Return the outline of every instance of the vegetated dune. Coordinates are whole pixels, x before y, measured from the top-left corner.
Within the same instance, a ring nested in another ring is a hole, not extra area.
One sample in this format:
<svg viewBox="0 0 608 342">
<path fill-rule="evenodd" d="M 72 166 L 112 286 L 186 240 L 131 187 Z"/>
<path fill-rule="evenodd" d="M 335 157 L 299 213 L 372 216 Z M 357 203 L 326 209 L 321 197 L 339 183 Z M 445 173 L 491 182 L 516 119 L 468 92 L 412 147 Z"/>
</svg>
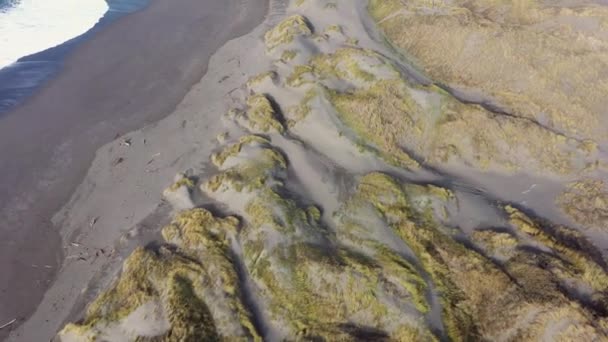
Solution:
<svg viewBox="0 0 608 342">
<path fill-rule="evenodd" d="M 608 339 L 608 276 L 605 255 L 589 238 L 588 229 L 606 235 L 605 145 L 602 89 L 606 90 L 604 45 L 606 9 L 589 2 L 575 7 L 530 1 L 368 1 L 349 1 L 293 0 L 283 20 L 267 32 L 262 43 L 273 69 L 251 77 L 245 86 L 249 97 L 222 116 L 227 130 L 218 136 L 218 150 L 208 158 L 215 167 L 214 173 L 179 175 L 163 195 L 176 208 L 175 220 L 161 231 L 164 241 L 155 247 L 139 248 L 126 260 L 119 278 L 89 306 L 81 322 L 68 324 L 57 334 L 60 341 L 345 340 L 432 341 L 436 340 L 561 341 Z M 491 171 L 507 183 L 512 174 L 551 178 L 562 185 L 563 195 L 545 200 L 571 217 L 570 226 L 543 216 L 543 211 L 479 188 L 475 181 Z M 200 197 L 212 199 L 227 215 L 196 206 Z M 466 186 L 450 172 L 465 169 L 472 183 Z M 375 31 L 368 10 L 382 32 Z M 384 33 L 390 47 L 378 42 Z"/>
<path fill-rule="evenodd" d="M 604 229 L 608 213 L 608 190 L 601 179 L 607 179 L 606 150 L 608 146 L 608 99 L 605 95 L 608 90 L 608 8 L 599 1 L 541 1 L 529 0 L 507 1 L 423 1 L 371 0 L 370 13 L 392 46 L 422 69 L 435 82 L 466 101 L 472 101 L 493 109 L 489 121 L 458 113 L 439 136 L 460 140 L 473 139 L 481 160 L 495 162 L 502 159 L 514 169 L 529 168 L 531 162 L 541 164 L 542 174 L 556 173 L 577 179 L 566 188 L 558 203 L 564 212 L 586 228 Z M 458 144 L 451 144 L 447 154 L 463 155 Z M 525 146 L 527 151 L 516 149 Z M 513 155 L 514 160 L 504 155 Z"/>
</svg>

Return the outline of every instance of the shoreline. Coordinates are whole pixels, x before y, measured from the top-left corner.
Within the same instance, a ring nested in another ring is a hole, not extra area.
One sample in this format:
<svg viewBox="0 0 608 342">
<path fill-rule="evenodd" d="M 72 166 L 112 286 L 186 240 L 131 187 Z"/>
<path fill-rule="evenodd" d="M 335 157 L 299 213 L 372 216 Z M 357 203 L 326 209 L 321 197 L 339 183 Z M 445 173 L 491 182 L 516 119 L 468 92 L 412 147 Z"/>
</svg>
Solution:
<svg viewBox="0 0 608 342">
<path fill-rule="evenodd" d="M 37 331 L 19 328 L 40 301 L 46 287 L 60 279 L 54 277 L 57 264 L 65 253 L 57 228 L 53 228 L 49 219 L 70 197 L 87 172 L 98 148 L 120 135 L 158 121 L 172 112 L 191 88 L 207 71 L 207 63 L 211 55 L 226 42 L 250 31 L 260 23 L 266 14 L 265 0 L 247 6 L 237 1 L 207 1 L 204 5 L 192 0 L 174 2 L 156 0 L 142 10 L 119 19 L 83 43 L 68 57 L 62 70 L 39 91 L 3 119 L 0 129 L 2 153 L 14 162 L 0 167 L 2 192 L 9 194 L 0 200 L 0 216 L 6 224 L 2 253 L 3 267 L 9 276 L 1 284 L 0 321 L 18 320 L 11 327 L 0 332 L 0 339 L 6 338 L 8 333 L 15 330 L 42 335 L 50 333 L 49 320 L 59 325 L 56 311 L 47 312 L 46 322 L 40 323 Z M 29 340 L 26 335 L 11 334 L 10 340 Z M 22 144 L 25 137 L 38 142 Z M 19 127 L 28 127 L 24 133 Z"/>
</svg>

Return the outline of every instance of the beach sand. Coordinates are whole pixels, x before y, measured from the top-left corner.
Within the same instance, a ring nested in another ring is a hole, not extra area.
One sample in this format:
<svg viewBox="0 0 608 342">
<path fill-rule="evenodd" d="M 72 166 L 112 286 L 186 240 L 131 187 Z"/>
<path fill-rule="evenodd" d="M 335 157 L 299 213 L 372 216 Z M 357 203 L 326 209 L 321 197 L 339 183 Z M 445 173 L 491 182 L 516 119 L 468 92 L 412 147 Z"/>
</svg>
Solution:
<svg viewBox="0 0 608 342">
<path fill-rule="evenodd" d="M 0 217 L 1 227 L 0 252 L 0 322 L 18 321 L 10 327 L 14 329 L 33 312 L 56 274 L 63 257 L 71 256 L 71 251 L 62 246 L 58 227 L 51 224 L 51 217 L 67 201 L 86 173 L 99 147 L 120 135 L 158 120 L 172 112 L 187 92 L 205 73 L 210 56 L 228 40 L 246 33 L 260 23 L 266 13 L 266 1 L 214 0 L 155 0 L 144 10 L 120 19 L 85 42 L 69 57 L 59 75 L 25 103 L 0 120 L 0 154 L 4 157 L 0 167 Z M 27 331 L 38 335 L 13 335 L 14 340 L 32 341 L 49 340 L 62 318 L 48 311 L 44 316 L 46 321 Z M 91 215 L 102 215 L 105 203 L 91 208 Z M 0 330 L 0 339 L 5 338 L 10 329 Z M 108 220 L 106 216 L 99 218 L 99 225 Z M 113 205 L 113 200 L 107 197 L 106 204 Z M 140 141 L 133 141 L 133 145 L 144 144 Z M 103 167 L 112 168 L 112 161 Z M 88 264 L 89 259 L 80 262 Z"/>
</svg>

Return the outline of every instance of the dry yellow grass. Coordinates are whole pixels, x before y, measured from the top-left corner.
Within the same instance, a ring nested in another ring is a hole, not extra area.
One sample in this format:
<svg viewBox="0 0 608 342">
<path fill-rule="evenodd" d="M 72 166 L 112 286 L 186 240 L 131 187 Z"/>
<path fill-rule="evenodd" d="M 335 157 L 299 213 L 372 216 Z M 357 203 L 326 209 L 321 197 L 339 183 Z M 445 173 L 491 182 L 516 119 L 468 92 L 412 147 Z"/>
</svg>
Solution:
<svg viewBox="0 0 608 342">
<path fill-rule="evenodd" d="M 585 255 L 568 248 L 556 240 L 541 232 L 536 223 L 509 209 L 519 227 L 538 241 L 554 249 L 559 257 L 545 256 L 541 258 L 527 251 L 519 249 L 519 241 L 512 236 L 490 231 L 476 233 L 477 241 L 483 241 L 489 252 L 502 248 L 507 260 L 500 266 L 451 238 L 435 217 L 438 207 L 452 200 L 450 194 L 433 187 L 402 184 L 385 175 L 376 173 L 363 177 L 357 191 L 342 212 L 342 220 L 346 222 L 356 221 L 357 213 L 365 212 L 366 207 L 371 206 L 377 210 L 380 218 L 397 233 L 412 250 L 438 290 L 443 310 L 443 320 L 448 336 L 454 341 L 503 339 L 510 340 L 537 340 L 548 334 L 567 337 L 577 333 L 595 338 L 606 338 L 606 332 L 595 326 L 592 312 L 564 294 L 563 289 L 556 285 L 563 279 L 563 274 L 580 274 L 600 295 L 605 289 L 606 273 Z M 373 236 L 364 236 L 365 229 L 358 229 L 350 223 L 347 235 L 358 234 L 359 239 L 348 238 L 371 249 Z M 571 265 L 560 262 L 561 258 L 571 261 Z"/>
<path fill-rule="evenodd" d="M 238 156 L 238 162 L 232 167 L 222 171 L 207 182 L 206 191 L 216 192 L 219 188 L 236 190 L 248 189 L 253 195 L 246 203 L 243 215 L 245 224 L 239 238 L 243 247 L 243 259 L 252 280 L 256 286 L 259 298 L 264 301 L 269 316 L 281 325 L 287 333 L 287 340 L 323 338 L 330 340 L 347 340 L 358 333 L 356 326 L 373 326 L 388 336 L 418 336 L 430 341 L 434 338 L 425 325 L 420 324 L 421 315 L 428 311 L 428 304 L 424 295 L 425 285 L 413 267 L 395 253 L 384 251 L 375 262 L 340 246 L 320 223 L 322 213 L 315 206 L 301 206 L 297 201 L 283 196 L 285 190 L 270 171 L 287 166 L 271 157 L 268 161 L 258 151 L 272 151 L 273 147 L 267 143 L 259 145 L 257 139 L 243 139 L 239 142 L 227 147 L 214 158 L 218 166 L 222 166 L 230 156 Z M 164 235 L 172 241 L 183 241 L 189 246 L 193 240 L 200 246 L 223 244 L 214 240 L 200 239 L 200 225 L 190 226 L 188 218 L 177 220 L 182 226 L 180 235 L 188 234 L 187 238 L 179 238 L 176 228 L 168 227 Z M 213 231 L 224 232 L 233 230 L 222 228 L 226 224 L 232 226 L 231 219 L 226 222 L 214 220 L 211 224 L 204 225 Z M 260 170 L 255 177 L 250 176 L 249 170 Z M 250 157 L 239 156 L 246 149 Z M 348 324 L 355 324 L 351 330 L 343 328 Z M 391 298 L 391 300 L 378 300 L 378 298 Z M 252 145 L 247 145 L 246 140 L 251 140 Z"/>
<path fill-rule="evenodd" d="M 162 247 L 157 251 L 138 248 L 125 261 L 122 273 L 116 282 L 89 305 L 84 322 L 80 324 L 68 324 L 59 335 L 69 334 L 94 339 L 103 336 L 105 329 L 110 329 L 111 324 L 118 324 L 132 312 L 146 303 L 153 301 L 159 302 L 170 325 L 169 330 L 154 338 L 159 341 L 174 342 L 180 341 L 241 340 L 260 340 L 251 320 L 251 315 L 240 300 L 241 295 L 238 277 L 230 249 L 230 237 L 235 235 L 239 222 L 235 217 L 217 218 L 204 209 L 193 209 L 178 214 L 170 225 L 163 229 L 163 236 L 166 240 L 179 246 L 179 250 Z M 133 340 L 139 340 L 147 336 L 132 335 L 127 337 Z"/>
<path fill-rule="evenodd" d="M 201 186 L 201 190 L 214 192 L 221 191 L 228 189 L 233 189 L 239 192 L 245 191 L 250 192 L 261 189 L 266 186 L 270 186 L 269 179 L 280 183 L 280 180 L 272 178 L 287 168 L 287 162 L 283 155 L 277 150 L 269 145 L 269 141 L 264 138 L 254 135 L 242 137 L 238 142 L 227 146 L 220 152 L 212 155 L 212 161 L 218 168 L 222 168 L 227 159 L 231 157 L 240 157 L 240 162 L 233 166 L 206 180 Z M 244 148 L 248 148 L 247 153 L 242 152 Z"/>
<path fill-rule="evenodd" d="M 574 229 L 561 226 L 550 227 L 555 233 L 550 235 L 542 226 L 520 211 L 510 206 L 505 209 L 510 216 L 510 223 L 521 232 L 526 234 L 547 247 L 553 250 L 564 260 L 571 264 L 563 268 L 558 260 L 553 261 L 560 266 L 554 268 L 556 277 L 564 281 L 579 281 L 583 283 L 594 291 L 601 295 L 601 298 L 607 297 L 605 292 L 608 288 L 608 275 L 602 266 L 592 256 L 595 249 L 587 240 L 582 233 Z M 578 250 L 569 246 L 574 245 L 582 246 Z M 608 299 L 601 299 L 601 301 L 608 301 Z M 567 243 L 561 240 L 565 240 L 569 243 Z"/>
<path fill-rule="evenodd" d="M 444 163 L 452 159 L 477 168 L 485 169 L 491 167 L 509 172 L 525 169 L 558 174 L 568 174 L 582 169 L 585 165 L 576 164 L 577 149 L 584 150 L 580 142 L 569 139 L 529 120 L 492 113 L 477 105 L 463 104 L 436 86 L 415 86 L 406 82 L 388 60 L 371 51 L 353 48 L 343 48 L 332 54 L 315 56 L 309 65 L 296 66 L 287 81 L 290 86 L 297 87 L 334 78 L 353 83 L 353 88 L 346 91 L 326 90 L 326 95 L 337 110 L 341 120 L 360 137 L 358 144 L 377 152 L 388 162 L 404 167 L 417 168 L 419 159 L 434 164 Z"/>
<path fill-rule="evenodd" d="M 285 132 L 285 128 L 279 119 L 279 114 L 275 112 L 271 102 L 267 96 L 262 94 L 256 94 L 251 96 L 247 100 L 247 110 L 242 115 L 245 120 L 246 124 L 250 130 L 265 133 L 270 133 L 272 132 L 281 133 Z"/>
<path fill-rule="evenodd" d="M 565 213 L 571 217 L 576 222 L 588 228 L 604 230 L 608 229 L 608 187 L 603 180 L 595 179 L 586 179 L 569 184 L 567 189 L 557 198 L 557 203 Z"/>
<path fill-rule="evenodd" d="M 307 36 L 312 35 L 312 31 L 308 24 L 307 19 L 300 15 L 294 15 L 287 18 L 265 34 L 264 36 L 267 50 L 271 51 L 280 46 L 292 42 L 298 35 Z"/>
<path fill-rule="evenodd" d="M 600 118 L 608 104 L 604 94 L 608 92 L 608 79 L 605 73 L 608 68 L 608 45 L 606 21 L 608 17 L 608 8 L 584 4 L 571 8 L 529 0 L 508 1 L 486 0 L 444 2 L 435 0 L 436 9 L 430 12 L 431 2 L 424 0 L 402 2 L 394 0 L 371 0 L 370 11 L 390 41 L 434 79 L 443 83 L 481 90 L 494 98 L 518 115 L 545 123 L 553 129 L 568 135 L 599 141 L 607 140 L 607 123 Z"/>
</svg>

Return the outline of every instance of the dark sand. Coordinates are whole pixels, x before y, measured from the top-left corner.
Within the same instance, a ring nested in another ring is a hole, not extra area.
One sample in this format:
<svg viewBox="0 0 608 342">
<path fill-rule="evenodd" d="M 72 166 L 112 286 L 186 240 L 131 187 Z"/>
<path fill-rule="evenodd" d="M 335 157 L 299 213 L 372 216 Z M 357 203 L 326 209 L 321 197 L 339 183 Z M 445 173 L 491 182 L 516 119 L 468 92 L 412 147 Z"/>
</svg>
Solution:
<svg viewBox="0 0 608 342">
<path fill-rule="evenodd" d="M 9 331 L 30 315 L 40 301 L 56 272 L 62 256 L 59 228 L 52 225 L 51 217 L 67 201 L 77 185 L 81 182 L 98 148 L 115 137 L 153 122 L 169 114 L 188 91 L 205 73 L 209 57 L 228 40 L 248 32 L 263 20 L 267 10 L 267 0 L 155 0 L 146 10 L 125 17 L 104 29 L 79 47 L 68 59 L 59 75 L 23 105 L 0 119 L 0 242 L 0 325 L 17 318 L 17 324 L 0 331 L 0 339 L 5 339 Z"/>
</svg>

